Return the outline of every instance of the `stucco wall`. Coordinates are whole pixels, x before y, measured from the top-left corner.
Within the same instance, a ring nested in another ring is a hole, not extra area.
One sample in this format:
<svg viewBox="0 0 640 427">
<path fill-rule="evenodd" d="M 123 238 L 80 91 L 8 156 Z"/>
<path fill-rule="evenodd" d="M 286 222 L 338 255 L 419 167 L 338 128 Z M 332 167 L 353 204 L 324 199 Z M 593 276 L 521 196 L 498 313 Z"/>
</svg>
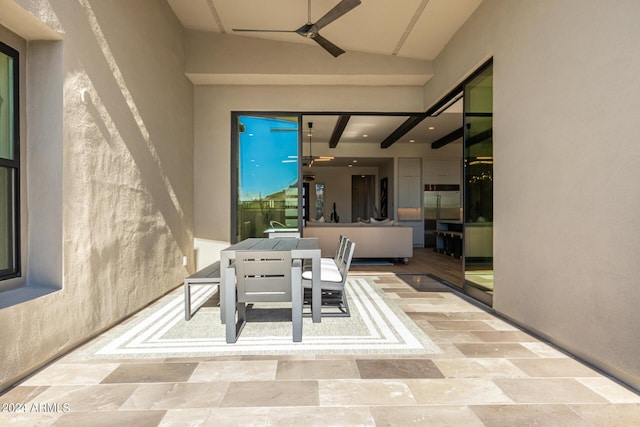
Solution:
<svg viewBox="0 0 640 427">
<path fill-rule="evenodd" d="M 636 1 L 541 1 L 485 0 L 434 63 L 435 77 L 425 87 L 425 102 L 430 104 L 487 57 L 494 57 L 494 225 L 495 309 L 637 387 L 640 387 L 640 313 L 636 306 L 640 299 L 639 274 L 640 201 L 635 183 L 640 182 L 640 149 L 634 124 L 640 111 L 640 85 L 636 82 L 640 61 L 638 51 L 640 4 Z"/>
<path fill-rule="evenodd" d="M 179 284 L 187 271 L 182 265 L 183 254 L 189 256 L 189 271 L 193 265 L 193 86 L 184 74 L 184 51 L 181 26 L 165 2 L 153 0 L 76 1 L 52 0 L 47 2 L 19 2 L 33 15 L 50 19 L 49 26 L 61 30 L 62 48 L 57 55 L 40 45 L 52 57 L 39 56 L 38 68 L 55 65 L 61 68 L 57 82 L 49 82 L 57 91 L 62 118 L 60 151 L 50 153 L 52 159 L 60 159 L 63 171 L 60 182 L 52 182 L 50 191 L 61 196 L 57 199 L 62 218 L 62 236 L 33 236 L 33 241 L 61 238 L 62 289 L 39 298 L 0 310 L 0 323 L 11 326 L 0 330 L 0 386 L 4 387 L 29 371 L 139 309 Z M 29 212 L 30 226 L 47 217 L 47 213 L 35 209 Z M 47 130 L 27 121 L 28 134 L 46 134 Z"/>
</svg>

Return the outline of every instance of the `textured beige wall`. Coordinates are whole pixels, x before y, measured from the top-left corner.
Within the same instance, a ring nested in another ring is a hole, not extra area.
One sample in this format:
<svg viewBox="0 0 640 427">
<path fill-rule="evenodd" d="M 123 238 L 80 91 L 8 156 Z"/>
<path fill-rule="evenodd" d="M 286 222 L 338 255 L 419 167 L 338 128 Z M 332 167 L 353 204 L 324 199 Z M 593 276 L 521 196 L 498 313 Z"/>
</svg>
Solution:
<svg viewBox="0 0 640 427">
<path fill-rule="evenodd" d="M 48 23 L 62 32 L 63 54 L 51 54 L 50 65 L 62 64 L 58 81 L 47 83 L 56 88 L 52 96 L 59 96 L 58 108 L 62 110 L 61 151 L 50 153 L 52 158 L 60 158 L 64 169 L 60 181 L 51 183 L 50 191 L 56 194 L 62 221 L 62 236 L 37 235 L 31 241 L 48 244 L 47 239 L 62 239 L 62 266 L 62 289 L 45 296 L 0 310 L 0 323 L 12 326 L 0 329 L 0 386 L 4 387 L 29 371 L 139 309 L 179 284 L 187 271 L 182 265 L 183 254 L 189 256 L 190 270 L 193 265 L 193 87 L 185 76 L 182 28 L 166 3 L 154 0 L 73 1 L 20 2 L 35 16 L 44 16 L 53 21 Z M 41 122 L 27 122 L 28 133 L 46 134 L 47 129 L 38 128 Z M 31 225 L 46 217 L 47 213 L 36 210 L 28 212 Z M 40 57 L 38 67 L 47 70 L 45 55 Z"/>
<path fill-rule="evenodd" d="M 436 61 L 434 79 L 425 87 L 425 100 L 429 105 L 487 57 L 494 57 L 494 155 L 495 159 L 494 212 L 495 309 L 632 384 L 640 388 L 640 314 L 636 303 L 640 301 L 639 270 L 640 206 L 637 185 L 640 180 L 640 152 L 635 125 L 640 109 L 640 86 L 637 82 L 640 60 L 638 51 L 640 3 L 636 1 L 563 1 L 485 0 Z"/>
</svg>

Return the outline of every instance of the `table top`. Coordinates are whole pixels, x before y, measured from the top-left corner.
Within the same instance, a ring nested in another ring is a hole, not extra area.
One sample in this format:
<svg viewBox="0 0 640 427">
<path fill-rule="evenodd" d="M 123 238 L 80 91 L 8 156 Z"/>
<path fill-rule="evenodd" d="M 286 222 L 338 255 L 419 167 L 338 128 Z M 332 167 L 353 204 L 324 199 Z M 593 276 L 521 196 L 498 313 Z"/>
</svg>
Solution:
<svg viewBox="0 0 640 427">
<path fill-rule="evenodd" d="M 223 252 L 232 253 L 239 250 L 273 251 L 295 251 L 318 250 L 320 249 L 318 242 L 316 238 L 277 238 L 273 239 L 263 238 L 250 238 L 234 244 L 222 250 Z"/>
</svg>

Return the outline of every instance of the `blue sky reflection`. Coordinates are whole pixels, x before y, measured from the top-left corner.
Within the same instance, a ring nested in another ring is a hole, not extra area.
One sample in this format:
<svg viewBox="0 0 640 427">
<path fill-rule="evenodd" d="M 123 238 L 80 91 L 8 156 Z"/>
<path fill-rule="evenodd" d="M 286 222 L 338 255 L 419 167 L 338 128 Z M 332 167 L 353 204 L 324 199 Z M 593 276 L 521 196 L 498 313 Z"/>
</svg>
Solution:
<svg viewBox="0 0 640 427">
<path fill-rule="evenodd" d="M 252 200 L 267 196 L 298 182 L 298 125 L 296 117 L 293 121 L 271 118 L 248 116 L 240 116 L 239 120 L 243 128 L 239 134 L 239 152 L 240 156 L 239 175 L 239 195 L 241 201 Z"/>
</svg>

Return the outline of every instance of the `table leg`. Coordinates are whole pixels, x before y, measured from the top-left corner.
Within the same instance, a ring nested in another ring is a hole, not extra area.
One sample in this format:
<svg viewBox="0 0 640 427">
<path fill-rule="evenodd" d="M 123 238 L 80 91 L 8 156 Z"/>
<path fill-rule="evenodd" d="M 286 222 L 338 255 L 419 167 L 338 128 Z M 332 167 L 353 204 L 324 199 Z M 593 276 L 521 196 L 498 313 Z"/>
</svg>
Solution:
<svg viewBox="0 0 640 427">
<path fill-rule="evenodd" d="M 303 293 L 301 274 L 302 261 L 298 259 L 293 261 L 292 274 L 292 312 L 293 342 L 302 342 L 302 315 Z"/>
<path fill-rule="evenodd" d="M 321 323 L 321 297 L 322 299 L 321 290 L 321 266 L 320 255 L 312 257 L 312 319 L 313 323 Z"/>
<path fill-rule="evenodd" d="M 224 319 L 226 334 L 226 343 L 235 343 L 237 339 L 237 332 L 235 319 L 236 305 L 235 280 L 235 267 L 231 266 L 227 266 L 224 270 L 224 278 L 223 280 L 225 292 L 224 300 L 221 303 L 221 310 L 224 305 L 225 312 Z"/>
</svg>

